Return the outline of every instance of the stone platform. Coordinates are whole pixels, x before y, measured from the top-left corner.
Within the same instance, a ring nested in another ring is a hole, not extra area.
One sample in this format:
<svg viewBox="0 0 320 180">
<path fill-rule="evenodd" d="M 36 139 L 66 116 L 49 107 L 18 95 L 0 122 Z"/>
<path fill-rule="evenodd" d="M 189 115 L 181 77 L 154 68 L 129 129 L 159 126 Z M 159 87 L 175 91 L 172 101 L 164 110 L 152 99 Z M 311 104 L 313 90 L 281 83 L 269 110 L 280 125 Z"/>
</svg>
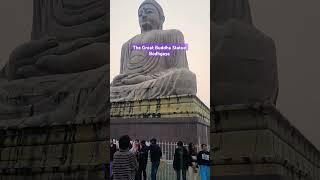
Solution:
<svg viewBox="0 0 320 180">
<path fill-rule="evenodd" d="M 152 138 L 156 138 L 160 141 L 174 142 L 180 140 L 187 143 L 191 142 L 198 143 L 209 143 L 210 123 L 210 113 L 209 108 L 205 105 L 195 96 L 174 96 L 155 99 L 151 99 L 123 102 L 113 102 L 111 108 L 111 125 L 110 123 L 111 138 L 117 139 L 121 136 L 127 134 L 133 138 L 149 140 Z"/>
<path fill-rule="evenodd" d="M 294 127 L 288 121 L 273 105 L 260 105 L 258 104 L 253 106 L 245 105 L 217 106 L 215 109 L 214 124 L 211 128 L 211 144 L 215 149 L 212 156 L 213 162 L 212 173 L 213 179 L 226 180 L 294 180 L 298 179 L 303 180 L 316 180 L 320 179 L 320 151 L 314 146 Z"/>
<path fill-rule="evenodd" d="M 108 91 L 106 84 L 106 78 L 107 68 L 101 68 L 80 73 L 57 75 L 31 78 L 0 83 L 0 180 L 11 180 L 15 179 L 34 180 L 51 180 L 55 179 L 64 180 L 102 180 L 108 175 L 109 147 L 107 142 L 109 138 L 109 127 L 107 103 Z"/>
<path fill-rule="evenodd" d="M 0 150 L 1 154 L 0 159 L 0 174 L 1 180 L 17 179 L 32 180 L 57 179 L 80 180 L 92 179 L 103 180 L 106 174 L 105 167 L 108 161 L 106 137 L 107 136 L 107 124 L 101 123 L 96 124 L 70 125 L 61 126 L 43 127 L 37 127 L 21 129 L 0 130 L 1 135 L 0 139 L 1 145 Z"/>
</svg>

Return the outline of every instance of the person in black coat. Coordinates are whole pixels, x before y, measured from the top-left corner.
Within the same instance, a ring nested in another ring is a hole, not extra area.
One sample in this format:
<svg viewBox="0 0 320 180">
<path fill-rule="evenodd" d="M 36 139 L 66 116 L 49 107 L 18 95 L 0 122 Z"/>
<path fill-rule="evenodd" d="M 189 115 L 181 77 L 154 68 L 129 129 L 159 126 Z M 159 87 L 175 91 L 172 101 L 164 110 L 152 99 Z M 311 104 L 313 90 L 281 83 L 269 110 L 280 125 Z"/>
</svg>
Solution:
<svg viewBox="0 0 320 180">
<path fill-rule="evenodd" d="M 177 176 L 177 180 L 180 180 L 181 174 L 182 172 L 182 176 L 183 180 L 186 180 L 186 173 L 188 169 L 189 163 L 189 155 L 187 150 L 184 146 L 183 148 L 183 144 L 180 140 L 177 144 L 178 146 L 178 148 L 176 148 L 174 156 L 173 167 L 176 172 Z"/>
<path fill-rule="evenodd" d="M 145 140 L 144 140 L 140 142 L 141 148 L 139 152 L 139 169 L 138 173 L 141 180 L 143 176 L 143 180 L 146 180 L 147 178 L 146 174 L 146 170 L 148 159 L 148 152 L 149 148 L 146 145 L 146 144 Z"/>
<path fill-rule="evenodd" d="M 151 138 L 151 144 L 148 148 L 150 152 L 151 164 L 151 180 L 156 180 L 157 174 L 158 169 L 160 164 L 160 160 L 162 156 L 162 152 L 160 147 L 161 146 L 157 145 L 157 141 L 154 137 L 152 140 Z"/>
</svg>

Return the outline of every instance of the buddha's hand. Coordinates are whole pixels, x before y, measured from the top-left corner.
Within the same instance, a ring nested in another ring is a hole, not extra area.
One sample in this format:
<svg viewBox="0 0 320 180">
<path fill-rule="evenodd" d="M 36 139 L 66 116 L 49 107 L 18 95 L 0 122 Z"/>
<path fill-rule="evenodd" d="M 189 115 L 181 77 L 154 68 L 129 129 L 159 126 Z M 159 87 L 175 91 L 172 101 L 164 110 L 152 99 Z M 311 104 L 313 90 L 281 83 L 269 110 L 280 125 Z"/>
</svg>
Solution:
<svg viewBox="0 0 320 180">
<path fill-rule="evenodd" d="M 38 70 L 37 69 L 34 65 L 35 64 L 37 59 L 36 56 L 43 52 L 47 50 L 55 47 L 59 45 L 55 37 L 46 37 L 38 40 L 33 40 L 19 46 L 11 53 L 8 64 L 7 65 L 8 70 L 7 71 L 7 77 L 10 79 L 15 79 L 25 77 L 29 75 L 27 74 L 35 75 L 33 74 L 38 74 Z M 33 72 L 28 72 L 31 71 Z"/>
<path fill-rule="evenodd" d="M 101 67 L 107 63 L 107 52 L 106 54 L 107 43 L 94 43 L 90 44 L 91 41 L 83 41 L 82 43 L 78 43 L 77 45 L 69 47 L 70 46 L 64 47 L 60 46 L 60 48 L 57 53 L 54 52 L 41 57 L 37 59 L 36 66 L 37 68 L 46 70 L 52 74 L 76 73 L 94 69 Z"/>
<path fill-rule="evenodd" d="M 114 77 L 112 82 L 111 85 L 112 86 L 119 86 L 123 85 L 121 81 L 122 79 L 128 76 L 128 74 L 120 74 Z"/>
<path fill-rule="evenodd" d="M 130 75 L 132 76 L 128 76 L 128 77 L 121 80 L 122 83 L 126 85 L 138 84 L 146 81 L 149 80 L 148 76 L 142 75 Z"/>
</svg>

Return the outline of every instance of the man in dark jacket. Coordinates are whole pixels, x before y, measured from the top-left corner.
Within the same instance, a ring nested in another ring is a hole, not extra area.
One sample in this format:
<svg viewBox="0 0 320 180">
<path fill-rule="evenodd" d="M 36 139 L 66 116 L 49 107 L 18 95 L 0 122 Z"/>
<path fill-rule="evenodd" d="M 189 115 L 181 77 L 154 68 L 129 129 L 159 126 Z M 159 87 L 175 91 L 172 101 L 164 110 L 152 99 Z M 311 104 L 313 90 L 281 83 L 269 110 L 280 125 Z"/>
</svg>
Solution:
<svg viewBox="0 0 320 180">
<path fill-rule="evenodd" d="M 142 180 L 142 174 L 143 176 L 143 180 L 146 180 L 147 179 L 146 174 L 146 170 L 148 159 L 148 146 L 147 148 L 146 143 L 144 140 L 140 142 L 141 146 L 141 148 L 139 152 L 139 169 L 138 173 L 140 178 L 140 180 Z"/>
<path fill-rule="evenodd" d="M 187 149 L 184 146 L 183 148 L 183 144 L 180 140 L 177 144 L 178 146 L 178 148 L 176 148 L 174 156 L 173 167 L 176 172 L 177 176 L 177 180 L 180 180 L 181 174 L 182 172 L 182 176 L 183 180 L 186 180 L 186 173 L 188 168 L 189 162 L 189 157 Z"/>
<path fill-rule="evenodd" d="M 151 180 L 156 180 L 157 172 L 158 168 L 160 164 L 160 160 L 162 156 L 162 152 L 160 146 L 159 146 L 156 144 L 157 140 L 153 138 L 152 140 L 151 138 L 151 145 L 149 147 L 151 159 L 152 166 L 151 169 Z"/>
<path fill-rule="evenodd" d="M 197 163 L 200 167 L 200 174 L 201 180 L 210 180 L 210 154 L 207 149 L 207 145 L 206 144 L 202 144 L 201 147 L 202 147 L 202 151 L 199 152 L 197 156 Z"/>
</svg>

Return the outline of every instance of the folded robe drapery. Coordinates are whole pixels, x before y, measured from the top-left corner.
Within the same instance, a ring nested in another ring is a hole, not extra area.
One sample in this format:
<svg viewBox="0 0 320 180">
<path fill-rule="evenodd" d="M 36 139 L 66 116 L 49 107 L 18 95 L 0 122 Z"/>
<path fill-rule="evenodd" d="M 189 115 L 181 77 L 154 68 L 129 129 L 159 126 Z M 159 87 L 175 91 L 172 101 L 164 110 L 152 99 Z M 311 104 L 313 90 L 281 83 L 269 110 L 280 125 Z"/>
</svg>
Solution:
<svg viewBox="0 0 320 180">
<path fill-rule="evenodd" d="M 146 44 L 155 44 L 153 43 L 162 44 L 184 44 L 184 39 L 183 34 L 177 30 L 152 30 L 152 31 L 137 35 L 123 45 L 121 53 L 121 57 L 120 74 L 124 76 L 123 78 L 115 78 L 111 84 L 110 95 L 110 100 L 114 102 L 117 101 L 124 101 L 142 99 L 147 99 L 167 96 L 188 94 L 191 95 L 195 95 L 197 90 L 195 74 L 189 71 L 186 53 L 184 50 L 175 50 L 170 52 L 170 56 L 149 56 L 148 51 L 134 50 L 132 45 L 139 44 L 141 45 Z M 146 81 L 128 85 L 121 82 L 130 77 L 131 74 L 133 76 L 142 75 L 146 77 Z"/>
<path fill-rule="evenodd" d="M 108 116 L 107 113 L 108 92 L 106 74 L 109 73 L 107 67 L 105 66 L 100 68 L 79 73 L 38 77 L 5 82 L 0 83 L 0 127 L 7 128 L 13 128 L 34 127 L 54 125 L 65 124 L 76 124 L 106 121 Z"/>
</svg>

